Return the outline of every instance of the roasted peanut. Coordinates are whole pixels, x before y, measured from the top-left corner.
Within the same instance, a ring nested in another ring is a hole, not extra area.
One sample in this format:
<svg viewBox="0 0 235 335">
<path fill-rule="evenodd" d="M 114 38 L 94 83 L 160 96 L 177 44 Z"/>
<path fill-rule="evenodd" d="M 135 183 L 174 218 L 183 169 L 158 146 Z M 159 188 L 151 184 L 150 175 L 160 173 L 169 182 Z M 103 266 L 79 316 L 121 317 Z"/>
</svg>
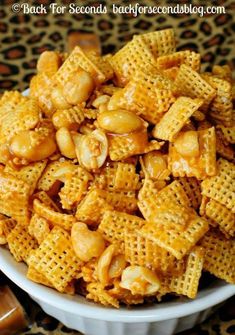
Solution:
<svg viewBox="0 0 235 335">
<path fill-rule="evenodd" d="M 84 135 L 87 135 L 91 133 L 96 129 L 94 125 L 89 123 L 84 123 L 79 129 L 80 133 Z"/>
<path fill-rule="evenodd" d="M 52 155 L 56 150 L 56 145 L 55 141 L 54 136 L 49 136 L 43 139 L 40 134 L 35 131 L 30 130 L 28 131 L 23 131 L 14 136 L 13 137 L 10 142 L 10 149 L 11 153 L 17 157 L 26 159 L 30 162 L 31 161 L 37 161 L 42 160 Z"/>
<path fill-rule="evenodd" d="M 105 285 L 109 283 L 111 279 L 121 276 L 123 270 L 125 269 L 126 265 L 126 261 L 124 255 L 120 254 L 114 255 L 117 251 L 117 246 L 116 246 L 112 244 L 106 248 L 100 257 L 97 266 L 97 275 L 100 282 Z"/>
<path fill-rule="evenodd" d="M 105 241 L 100 233 L 96 231 L 90 231 L 85 223 L 80 222 L 76 222 L 78 223 L 73 224 L 71 232 L 71 238 L 74 251 L 79 258 L 83 261 L 87 262 L 93 258 L 99 257 L 102 253 L 105 248 Z"/>
<path fill-rule="evenodd" d="M 111 262 L 109 268 L 108 274 L 111 279 L 120 277 L 122 273 L 126 266 L 126 262 L 125 257 L 123 254 L 119 254 L 113 257 Z"/>
<path fill-rule="evenodd" d="M 37 63 L 37 69 L 39 73 L 43 72 L 51 76 L 56 73 L 56 72 L 59 68 L 61 64 L 61 60 L 58 53 L 57 53 L 53 51 L 44 51 L 40 56 Z"/>
<path fill-rule="evenodd" d="M 79 148 L 81 137 L 82 139 L 83 135 L 74 131 L 71 131 L 71 135 L 74 143 L 75 145 L 75 151 L 77 151 L 78 146 Z"/>
<path fill-rule="evenodd" d="M 99 130 L 96 130 L 87 135 L 83 135 L 83 137 L 79 140 L 79 144 L 76 148 L 76 153 L 80 164 L 88 170 L 91 170 L 100 168 L 104 163 L 106 159 L 108 152 L 108 142 L 106 137 L 103 131 Z"/>
<path fill-rule="evenodd" d="M 133 132 L 143 127 L 143 120 L 134 113 L 126 110 L 117 110 L 115 111 L 108 111 L 100 113 L 97 118 L 98 123 L 99 127 L 111 133 L 124 134 L 128 133 Z"/>
<path fill-rule="evenodd" d="M 80 124 L 83 122 L 84 118 L 82 110 L 76 106 L 76 107 L 71 108 L 66 110 L 58 110 L 53 114 L 52 119 L 53 124 L 56 129 L 58 129 L 64 127 L 68 128 L 70 130 L 74 130 L 74 131 L 78 129 Z"/>
<path fill-rule="evenodd" d="M 167 168 L 167 156 L 157 151 L 153 151 L 148 153 L 143 156 L 144 168 L 145 166 L 146 171 L 150 177 L 150 178 L 155 179 L 162 179 L 160 178 L 162 174 Z"/>
<path fill-rule="evenodd" d="M 186 131 L 188 132 L 180 133 L 178 136 L 175 140 L 174 143 L 174 145 L 178 153 L 180 153 L 182 156 L 191 157 L 199 156 L 199 146 L 198 135 L 196 131 Z"/>
<path fill-rule="evenodd" d="M 98 96 L 92 103 L 92 106 L 98 109 L 102 109 L 105 105 L 106 107 L 110 99 L 110 96 L 106 95 L 102 95 Z"/>
<path fill-rule="evenodd" d="M 71 159 L 76 158 L 75 145 L 73 141 L 72 137 L 68 129 L 64 127 L 61 127 L 56 133 L 56 141 L 61 153 L 66 157 Z"/>
<path fill-rule="evenodd" d="M 67 102 L 72 105 L 76 105 L 86 101 L 89 97 L 91 93 L 94 88 L 94 82 L 90 74 L 84 70 L 80 69 L 79 71 L 75 72 L 71 76 L 70 80 L 68 80 L 65 84 L 63 88 L 63 94 L 66 98 Z"/>
<path fill-rule="evenodd" d="M 122 89 L 117 90 L 113 95 L 112 95 L 110 99 L 107 108 L 108 106 L 108 110 L 113 111 L 111 110 L 116 110 L 120 109 L 121 105 L 121 101 L 123 98 L 123 94 Z"/>
<path fill-rule="evenodd" d="M 111 244 L 110 246 L 106 248 L 100 257 L 98 262 L 97 269 L 97 273 L 99 281 L 104 284 L 107 284 L 109 280 L 109 276 L 108 271 L 110 264 L 115 252 L 115 245 Z"/>
<path fill-rule="evenodd" d="M 67 109 L 71 107 L 71 105 L 66 99 L 64 95 L 63 90 L 61 87 L 62 86 L 56 85 L 58 86 L 52 87 L 51 96 L 51 100 L 54 108 L 57 109 Z"/>
<path fill-rule="evenodd" d="M 57 169 L 53 175 L 53 177 L 57 180 L 61 181 L 61 182 L 65 183 L 66 179 L 68 175 L 72 175 L 77 170 L 77 166 L 75 165 L 70 161 L 66 162 L 66 160 L 61 168 Z"/>
<path fill-rule="evenodd" d="M 128 266 L 122 273 L 121 281 L 120 286 L 123 288 L 130 290 L 133 295 L 137 294 L 144 295 L 150 295 L 155 293 L 159 290 L 160 286 L 160 282 L 158 278 L 154 272 L 144 267 L 140 266 Z"/>
</svg>

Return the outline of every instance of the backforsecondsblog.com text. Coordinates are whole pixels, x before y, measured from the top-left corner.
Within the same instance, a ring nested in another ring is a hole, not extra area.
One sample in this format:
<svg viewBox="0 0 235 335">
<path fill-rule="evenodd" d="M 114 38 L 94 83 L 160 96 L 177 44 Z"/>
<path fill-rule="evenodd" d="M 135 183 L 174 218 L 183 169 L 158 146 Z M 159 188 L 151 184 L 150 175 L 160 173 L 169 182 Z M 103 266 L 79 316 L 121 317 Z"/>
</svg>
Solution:
<svg viewBox="0 0 235 335">
<path fill-rule="evenodd" d="M 56 15 L 68 13 L 72 15 L 73 14 L 107 14 L 111 12 L 114 14 L 125 15 L 131 15 L 135 17 L 143 14 L 156 15 L 167 15 L 172 14 L 181 15 L 189 15 L 196 14 L 201 17 L 206 15 L 221 14 L 225 14 L 226 10 L 224 6 L 210 6 L 202 5 L 198 6 L 190 4 L 181 4 L 161 6 L 151 6 L 143 5 L 138 3 L 126 5 L 122 5 L 112 4 L 108 6 L 101 4 L 95 5 L 78 5 L 74 3 L 71 3 L 67 5 L 61 5 L 56 3 L 52 3 L 49 5 L 40 4 L 42 5 L 31 5 L 28 3 L 14 3 L 12 6 L 12 11 L 15 13 L 19 13 L 37 15 L 41 15 L 51 13 Z"/>
</svg>

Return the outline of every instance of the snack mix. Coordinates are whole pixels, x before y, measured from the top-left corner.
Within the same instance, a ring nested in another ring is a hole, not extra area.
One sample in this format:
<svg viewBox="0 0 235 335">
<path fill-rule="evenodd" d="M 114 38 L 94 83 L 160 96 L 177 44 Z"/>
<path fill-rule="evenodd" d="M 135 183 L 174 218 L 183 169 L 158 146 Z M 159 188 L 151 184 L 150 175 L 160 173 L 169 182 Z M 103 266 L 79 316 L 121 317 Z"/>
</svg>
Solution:
<svg viewBox="0 0 235 335">
<path fill-rule="evenodd" d="M 233 146 L 235 142 L 235 112 L 232 105 L 235 100 L 235 89 L 231 71 L 227 65 L 213 67 L 211 72 L 200 72 L 200 54 L 188 50 L 176 52 L 173 29 L 167 29 L 136 36 L 115 54 L 101 56 L 98 49 L 86 52 L 77 45 L 69 55 L 53 51 L 44 51 L 37 62 L 38 73 L 31 79 L 29 96 L 24 96 L 16 91 L 5 92 L 0 99 L 0 244 L 9 249 L 16 261 L 27 263 L 27 276 L 30 280 L 53 288 L 62 293 L 79 294 L 97 303 L 118 308 L 121 304 L 132 305 L 161 299 L 166 294 L 181 295 L 196 298 L 202 270 L 235 285 L 235 159 Z"/>
</svg>

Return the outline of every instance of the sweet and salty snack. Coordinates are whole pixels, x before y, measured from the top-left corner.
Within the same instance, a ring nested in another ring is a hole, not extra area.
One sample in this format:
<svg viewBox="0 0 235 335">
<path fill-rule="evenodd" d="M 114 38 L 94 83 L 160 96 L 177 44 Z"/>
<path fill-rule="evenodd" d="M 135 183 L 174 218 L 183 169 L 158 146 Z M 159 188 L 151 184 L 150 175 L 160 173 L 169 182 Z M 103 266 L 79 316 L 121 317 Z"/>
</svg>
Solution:
<svg viewBox="0 0 235 335">
<path fill-rule="evenodd" d="M 27 276 L 30 280 L 55 289 L 61 293 L 72 294 L 78 293 L 97 303 L 118 308 L 121 304 L 134 305 L 149 301 L 159 301 L 167 294 L 185 296 L 192 299 L 197 295 L 200 278 L 204 271 L 235 285 L 235 216 L 234 115 L 233 98 L 234 84 L 229 66 L 214 66 L 212 72 L 202 73 L 200 69 L 200 54 L 189 50 L 176 51 L 174 33 L 172 28 L 136 36 L 115 54 L 102 56 L 95 43 L 93 48 L 74 47 L 70 54 L 62 54 L 55 51 L 43 52 L 38 61 L 38 73 L 32 78 L 29 96 L 25 97 L 18 92 L 5 92 L 0 100 L 0 244 L 9 249 L 16 261 L 27 263 Z"/>
</svg>

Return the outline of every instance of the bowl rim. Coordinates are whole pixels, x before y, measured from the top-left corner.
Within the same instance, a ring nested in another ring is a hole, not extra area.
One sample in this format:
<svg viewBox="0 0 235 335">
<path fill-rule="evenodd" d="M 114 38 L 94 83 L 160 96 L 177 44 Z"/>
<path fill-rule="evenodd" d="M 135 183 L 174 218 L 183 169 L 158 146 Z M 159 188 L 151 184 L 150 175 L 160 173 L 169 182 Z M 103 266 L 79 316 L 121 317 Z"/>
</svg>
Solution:
<svg viewBox="0 0 235 335">
<path fill-rule="evenodd" d="M 205 310 L 222 302 L 235 294 L 235 285 L 228 284 L 219 279 L 207 288 L 200 291 L 196 299 L 192 300 L 185 298 L 174 301 L 161 303 L 150 307 L 138 307 L 132 310 L 124 307 L 117 309 L 100 306 L 83 298 L 78 295 L 72 296 L 60 293 L 55 290 L 33 282 L 26 278 L 26 265 L 22 263 L 17 263 L 13 258 L 9 251 L 5 248 L 1 246 L 0 251 L 0 270 L 16 284 L 40 304 L 40 302 L 48 305 L 59 310 L 77 317 L 82 317 L 99 320 L 103 320 L 113 322 L 122 322 L 126 323 L 139 322 L 151 322 L 162 321 L 182 317 Z"/>
</svg>

